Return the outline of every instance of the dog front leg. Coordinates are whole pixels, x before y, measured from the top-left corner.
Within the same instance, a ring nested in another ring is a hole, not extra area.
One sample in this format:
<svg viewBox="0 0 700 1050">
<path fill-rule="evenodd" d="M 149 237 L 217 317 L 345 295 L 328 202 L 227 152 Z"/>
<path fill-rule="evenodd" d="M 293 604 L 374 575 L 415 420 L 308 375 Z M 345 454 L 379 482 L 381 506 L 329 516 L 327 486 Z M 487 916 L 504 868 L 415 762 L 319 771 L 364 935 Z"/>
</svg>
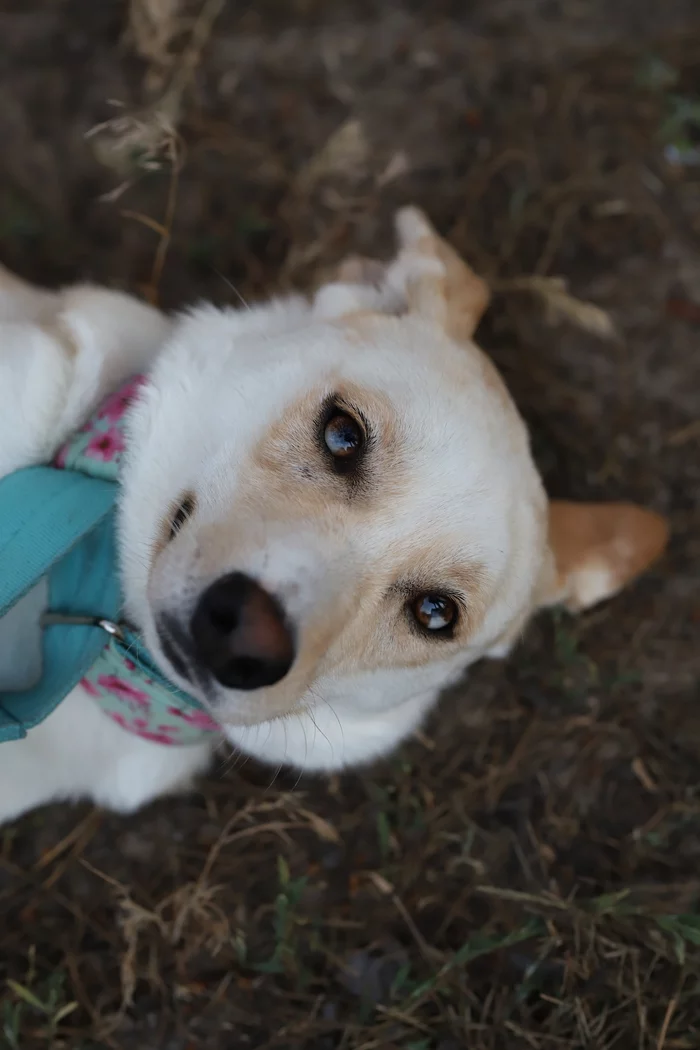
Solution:
<svg viewBox="0 0 700 1050">
<path fill-rule="evenodd" d="M 147 369 L 171 331 L 171 321 L 158 311 L 125 294 L 88 286 L 79 286 L 56 293 L 35 289 L 0 269 L 0 477 L 22 467 L 49 461 L 59 446 L 79 426 L 105 395 L 134 373 Z"/>
<path fill-rule="evenodd" d="M 120 813 L 131 813 L 161 796 L 190 788 L 194 777 L 206 768 L 212 757 L 211 744 L 172 747 L 150 742 L 125 731 L 99 709 L 92 699 L 78 686 L 45 721 L 30 731 L 24 739 L 0 745 L 0 824 L 6 823 L 37 807 L 51 802 L 87 800 Z"/>
</svg>

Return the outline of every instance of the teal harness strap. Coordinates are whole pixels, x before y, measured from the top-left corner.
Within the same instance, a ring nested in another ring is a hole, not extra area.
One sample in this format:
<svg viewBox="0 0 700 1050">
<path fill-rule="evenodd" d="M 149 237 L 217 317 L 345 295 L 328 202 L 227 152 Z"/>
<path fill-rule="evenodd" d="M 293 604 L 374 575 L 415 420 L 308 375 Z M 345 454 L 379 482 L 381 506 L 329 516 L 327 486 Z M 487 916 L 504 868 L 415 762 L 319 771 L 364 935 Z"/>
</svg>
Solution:
<svg viewBox="0 0 700 1050">
<path fill-rule="evenodd" d="M 142 738 L 168 745 L 194 744 L 222 731 L 197 699 L 179 690 L 155 665 L 138 635 L 120 622 L 121 607 L 115 527 L 119 467 L 124 443 L 121 420 L 141 381 L 138 377 L 107 400 L 100 410 L 61 450 L 54 466 L 27 467 L 0 480 L 0 619 L 45 578 L 48 582 L 48 612 L 43 616 L 41 678 L 35 685 L 20 689 L 0 689 L 0 742 L 21 739 L 31 728 L 42 722 L 79 683 L 113 721 Z"/>
<path fill-rule="evenodd" d="M 0 480 L 0 557 L 3 568 L 0 580 L 0 617 L 15 604 L 62 558 L 111 513 L 115 500 L 115 484 L 88 478 L 81 474 L 43 466 L 35 466 L 18 471 Z"/>
<path fill-rule="evenodd" d="M 117 618 L 119 610 L 119 595 L 114 572 L 95 573 L 96 566 L 107 566 L 114 561 L 114 508 L 116 489 L 114 483 L 87 478 L 80 474 L 47 467 L 29 467 L 0 480 L 0 563 L 4 567 L 0 584 L 0 616 L 25 595 L 38 580 L 48 574 L 50 608 L 71 615 Z M 78 626 L 60 624 L 46 627 L 43 633 L 43 674 L 38 684 L 29 690 L 0 691 L 0 742 L 23 737 L 28 729 L 42 721 L 71 690 L 98 657 L 107 640 L 102 628 L 85 623 Z"/>
</svg>

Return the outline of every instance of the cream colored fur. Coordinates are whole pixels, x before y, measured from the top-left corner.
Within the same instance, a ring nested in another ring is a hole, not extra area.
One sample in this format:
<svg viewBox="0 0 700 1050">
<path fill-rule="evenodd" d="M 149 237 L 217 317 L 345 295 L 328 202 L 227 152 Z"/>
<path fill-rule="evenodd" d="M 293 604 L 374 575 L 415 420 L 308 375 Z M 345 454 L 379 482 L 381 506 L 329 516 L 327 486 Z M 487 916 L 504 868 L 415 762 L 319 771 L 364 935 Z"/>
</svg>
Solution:
<svg viewBox="0 0 700 1050">
<path fill-rule="evenodd" d="M 155 635 L 154 614 L 165 609 L 186 620 L 195 597 L 216 577 L 235 570 L 252 575 L 281 601 L 300 641 L 290 673 L 276 685 L 249 693 L 211 687 L 201 697 L 221 721 L 230 744 L 265 761 L 322 771 L 363 763 L 389 751 L 418 726 L 443 689 L 477 658 L 507 653 L 536 607 L 558 601 L 581 607 L 610 596 L 662 550 L 666 527 L 654 514 L 629 507 L 549 506 L 530 454 L 526 430 L 495 369 L 470 339 L 489 298 L 485 286 L 412 208 L 398 216 L 399 253 L 388 267 L 353 259 L 310 302 L 298 296 L 242 311 L 201 306 L 173 320 L 125 295 L 84 286 L 49 294 L 0 272 L 0 476 L 29 463 L 46 461 L 109 391 L 134 371 L 149 371 L 149 384 L 130 418 L 130 443 L 120 516 L 121 572 L 128 619 L 143 631 L 153 654 L 174 681 L 192 691 L 167 663 Z M 136 739 L 108 720 L 79 687 L 23 741 L 0 745 L 0 821 L 51 800 L 84 798 L 128 812 L 186 783 L 211 760 L 211 747 L 170 748 Z M 370 420 L 375 436 L 363 491 L 352 494 L 325 468 L 313 428 L 319 405 L 331 393 L 352 401 Z M 409 622 L 405 595 L 435 590 L 456 593 L 464 611 L 452 638 L 423 637 Z M 172 542 L 164 544 L 168 519 L 184 491 L 196 494 L 196 512 Z M 0 621 L 0 648 L 9 646 L 9 626 Z"/>
</svg>

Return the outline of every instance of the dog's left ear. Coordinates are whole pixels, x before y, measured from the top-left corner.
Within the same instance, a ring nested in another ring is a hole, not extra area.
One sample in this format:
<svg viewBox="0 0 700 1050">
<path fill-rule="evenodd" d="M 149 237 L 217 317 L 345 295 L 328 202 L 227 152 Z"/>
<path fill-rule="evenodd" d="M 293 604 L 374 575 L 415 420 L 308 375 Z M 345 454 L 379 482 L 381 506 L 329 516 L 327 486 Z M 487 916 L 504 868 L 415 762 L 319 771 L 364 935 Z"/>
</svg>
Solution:
<svg viewBox="0 0 700 1050">
<path fill-rule="evenodd" d="M 666 520 L 656 513 L 631 504 L 619 503 L 598 504 L 551 501 L 549 505 L 549 554 L 540 584 L 539 605 L 563 604 L 573 611 L 583 610 L 613 596 L 639 575 L 662 554 L 668 541 L 669 529 Z"/>
</svg>

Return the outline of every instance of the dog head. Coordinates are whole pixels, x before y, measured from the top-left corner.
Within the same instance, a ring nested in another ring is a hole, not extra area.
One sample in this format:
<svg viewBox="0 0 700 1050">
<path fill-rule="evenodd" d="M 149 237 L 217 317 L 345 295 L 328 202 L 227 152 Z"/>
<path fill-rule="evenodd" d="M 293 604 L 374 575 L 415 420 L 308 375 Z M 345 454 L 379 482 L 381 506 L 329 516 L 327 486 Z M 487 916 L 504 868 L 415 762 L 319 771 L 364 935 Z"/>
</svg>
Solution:
<svg viewBox="0 0 700 1050">
<path fill-rule="evenodd" d="M 127 611 L 170 678 L 208 704 L 232 740 L 263 757 L 322 769 L 359 761 L 389 749 L 415 725 L 441 688 L 478 657 L 507 652 L 536 608 L 559 601 L 581 609 L 613 594 L 652 560 L 664 546 L 667 528 L 657 516 L 633 507 L 548 504 L 530 449 L 526 429 L 498 374 L 471 338 L 488 300 L 487 288 L 415 210 L 407 208 L 398 215 L 399 252 L 389 266 L 353 260 L 309 303 L 294 298 L 241 312 L 200 307 L 179 322 L 132 414 L 130 449 L 122 500 L 121 545 Z"/>
</svg>

